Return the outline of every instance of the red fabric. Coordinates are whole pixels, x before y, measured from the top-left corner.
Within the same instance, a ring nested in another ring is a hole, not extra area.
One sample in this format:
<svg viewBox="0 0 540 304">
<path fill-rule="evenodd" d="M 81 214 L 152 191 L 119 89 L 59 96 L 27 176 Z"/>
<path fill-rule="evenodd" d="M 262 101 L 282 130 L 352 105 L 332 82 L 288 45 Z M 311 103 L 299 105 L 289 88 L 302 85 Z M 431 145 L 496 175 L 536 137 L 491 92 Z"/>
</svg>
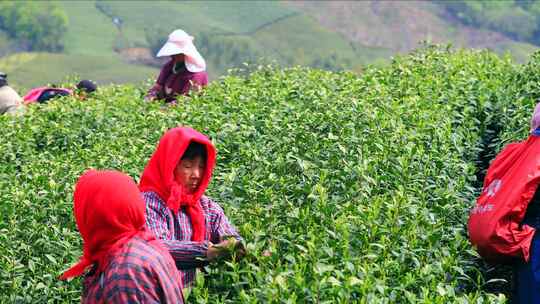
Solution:
<svg viewBox="0 0 540 304">
<path fill-rule="evenodd" d="M 22 102 L 26 105 L 32 103 L 34 103 L 38 101 L 38 99 L 43 92 L 47 90 L 55 90 L 69 92 L 67 93 L 72 94 L 72 91 L 68 89 L 64 88 L 60 88 L 42 87 L 38 87 L 40 88 L 35 88 L 29 91 L 23 98 L 24 102 Z"/>
<path fill-rule="evenodd" d="M 108 259 L 133 237 L 137 236 L 147 241 L 155 240 L 154 236 L 145 227 L 145 204 L 135 183 L 129 176 L 117 171 L 103 171 L 89 170 L 78 179 L 74 194 L 74 214 L 78 228 L 83 240 L 83 255 L 78 262 L 63 274 L 59 279 L 64 279 L 82 275 L 88 266 L 98 263 L 98 272 L 102 272 L 108 263 Z"/>
<path fill-rule="evenodd" d="M 535 228 L 521 224 L 527 210 L 527 206 L 534 195 L 540 180 L 540 137 L 532 134 L 526 141 L 510 144 L 503 149 L 493 161 L 488 170 L 484 181 L 483 190 L 477 200 L 477 204 L 471 211 L 468 223 L 469 236 L 471 241 L 482 257 L 491 262 L 504 262 L 516 257 L 528 261 L 530 253 L 530 245 L 535 232 Z"/>
<path fill-rule="evenodd" d="M 169 130 L 162 136 L 156 150 L 150 159 L 141 177 L 139 187 L 142 192 L 152 191 L 158 194 L 162 200 L 166 202 L 168 207 L 176 214 L 181 206 L 185 206 L 193 227 L 192 241 L 204 241 L 205 232 L 205 220 L 203 211 L 201 206 L 199 200 L 204 193 L 209 183 L 213 169 L 215 165 L 216 151 L 210 140 L 207 137 L 193 129 L 186 127 L 178 127 Z M 174 170 L 191 141 L 203 144 L 206 148 L 207 156 L 205 172 L 198 188 L 192 195 L 188 195 L 183 186 L 175 181 L 174 174 Z"/>
</svg>

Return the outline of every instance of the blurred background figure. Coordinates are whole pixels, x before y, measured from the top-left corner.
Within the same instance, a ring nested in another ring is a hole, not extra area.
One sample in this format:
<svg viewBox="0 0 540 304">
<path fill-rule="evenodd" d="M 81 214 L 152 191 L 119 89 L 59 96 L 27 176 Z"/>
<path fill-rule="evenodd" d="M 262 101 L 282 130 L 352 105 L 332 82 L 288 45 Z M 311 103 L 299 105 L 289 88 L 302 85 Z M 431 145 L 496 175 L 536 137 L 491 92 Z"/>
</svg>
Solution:
<svg viewBox="0 0 540 304">
<path fill-rule="evenodd" d="M 23 98 L 24 104 L 39 103 L 46 103 L 51 99 L 63 96 L 67 96 L 72 95 L 77 97 L 83 100 L 87 98 L 89 94 L 91 94 L 97 91 L 97 84 L 90 80 L 81 80 L 75 87 L 74 89 L 64 88 L 59 88 L 46 86 L 42 87 L 35 88 L 29 91 Z"/>
<path fill-rule="evenodd" d="M 182 30 L 179 29 L 172 32 L 169 36 L 167 41 L 159 51 L 156 57 L 161 57 L 170 56 L 170 60 L 162 67 L 160 73 L 156 82 L 149 91 L 145 99 L 149 101 L 157 99 L 163 99 L 167 102 L 176 102 L 176 95 L 187 95 L 190 90 L 198 90 L 208 84 L 208 76 L 206 72 L 206 63 L 204 59 L 197 50 L 193 42 L 194 38 Z"/>
<path fill-rule="evenodd" d="M 22 99 L 18 93 L 8 85 L 7 77 L 7 73 L 0 72 L 0 114 L 8 114 L 15 115 L 24 113 L 24 108 L 22 103 Z"/>
</svg>

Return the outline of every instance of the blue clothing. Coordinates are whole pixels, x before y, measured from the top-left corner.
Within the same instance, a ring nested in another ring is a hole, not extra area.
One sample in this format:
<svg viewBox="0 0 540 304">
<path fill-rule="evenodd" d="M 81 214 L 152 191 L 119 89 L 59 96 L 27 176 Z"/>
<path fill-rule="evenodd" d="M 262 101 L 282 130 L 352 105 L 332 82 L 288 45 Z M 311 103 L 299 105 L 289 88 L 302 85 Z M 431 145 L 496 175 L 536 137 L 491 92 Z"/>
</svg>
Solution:
<svg viewBox="0 0 540 304">
<path fill-rule="evenodd" d="M 540 239 L 537 234 L 535 234 L 530 249 L 530 258 L 529 262 L 519 262 L 515 267 L 515 280 L 516 284 L 515 293 L 511 303 L 520 304 L 533 304 L 540 303 Z"/>
<path fill-rule="evenodd" d="M 512 303 L 521 304 L 540 304 L 540 238 L 537 232 L 535 232 L 530 249 L 530 258 L 528 262 L 521 261 L 516 263 L 514 267 L 515 287 Z M 521 224 L 526 224 L 537 229 L 540 229 L 540 191 L 537 190 L 529 204 L 524 218 Z M 536 128 L 535 132 L 540 130 Z"/>
</svg>

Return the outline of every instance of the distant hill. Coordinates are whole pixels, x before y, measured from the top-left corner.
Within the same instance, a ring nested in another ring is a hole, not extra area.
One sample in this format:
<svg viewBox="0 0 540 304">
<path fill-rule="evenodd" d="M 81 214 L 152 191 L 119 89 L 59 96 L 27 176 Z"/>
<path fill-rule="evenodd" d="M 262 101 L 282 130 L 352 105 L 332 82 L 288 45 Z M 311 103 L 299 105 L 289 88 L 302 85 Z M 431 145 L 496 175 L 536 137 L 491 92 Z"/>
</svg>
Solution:
<svg viewBox="0 0 540 304">
<path fill-rule="evenodd" d="M 195 36 L 195 43 L 207 61 L 211 80 L 226 74 L 228 69 L 263 58 L 263 62 L 273 61 L 284 66 L 305 65 L 324 69 L 361 71 L 366 64 L 383 64 L 393 55 L 407 52 L 417 47 L 422 40 L 440 43 L 450 42 L 459 47 L 489 48 L 501 54 L 508 50 L 518 62 L 524 62 L 537 47 L 532 44 L 516 41 L 499 32 L 465 26 L 458 20 L 452 19 L 440 4 L 424 1 L 226 1 L 97 1 L 56 1 L 70 19 L 63 54 L 12 54 L 9 39 L 0 33 L 0 69 L 8 73 L 12 83 L 22 90 L 38 85 L 65 80 L 67 76 L 76 75 L 83 78 L 92 78 L 100 83 L 142 82 L 155 77 L 161 63 L 153 58 L 156 46 L 174 29 L 181 28 Z"/>
<path fill-rule="evenodd" d="M 78 66 L 85 66 L 84 70 L 74 67 L 74 72 L 84 78 L 93 75 L 99 82 L 122 82 L 141 81 L 154 76 L 158 71 L 156 67 L 137 67 L 128 49 L 149 48 L 146 37 L 148 28 L 160 28 L 163 37 L 176 28 L 184 29 L 196 37 L 195 43 L 201 48 L 198 37 L 203 33 L 219 44 L 236 46 L 248 40 L 250 48 L 247 52 L 284 65 L 293 65 L 297 64 L 339 68 L 335 62 L 345 62 L 345 66 L 358 70 L 361 66 L 380 58 L 387 57 L 390 53 L 352 43 L 339 34 L 328 29 L 317 23 L 315 19 L 293 8 L 277 2 L 267 1 L 251 2 L 249 6 L 244 1 L 211 2 L 128 1 L 58 1 L 69 17 L 69 28 L 65 38 L 65 48 L 63 56 L 67 63 L 78 62 Z M 24 62 L 28 64 L 23 75 L 20 64 L 14 64 L 21 56 L 14 58 L 0 58 L 0 68 L 9 73 L 12 82 L 25 88 L 65 78 L 66 67 L 56 68 L 47 68 L 47 76 L 41 80 L 43 74 L 37 70 L 35 63 Z M 222 53 L 215 53 L 215 48 L 211 48 L 203 55 L 208 59 L 209 72 L 212 79 L 224 74 L 229 69 L 242 63 L 247 56 L 241 56 L 232 61 L 227 47 Z M 104 70 L 91 64 L 99 58 L 110 64 L 110 70 L 118 69 L 114 77 L 104 74 Z M 117 27 L 113 22 L 113 18 L 121 19 L 121 26 Z M 39 60 L 47 58 L 43 53 L 34 59 Z M 38 66 L 47 65 L 46 61 Z M 140 72 L 133 73 L 134 68 Z"/>
<path fill-rule="evenodd" d="M 464 25 L 460 22 L 452 18 L 444 8 L 436 2 L 424 1 L 285 1 L 286 5 L 297 9 L 317 19 L 320 24 L 329 29 L 342 34 L 349 41 L 373 47 L 388 49 L 394 52 L 407 52 L 417 47 L 419 42 L 424 40 L 435 43 L 451 43 L 457 47 L 488 48 L 501 54 L 509 50 L 513 58 L 519 62 L 525 62 L 531 53 L 539 48 L 535 45 L 514 40 L 499 32 Z"/>
<path fill-rule="evenodd" d="M 126 63 L 118 54 L 111 54 L 111 56 L 79 55 L 44 53 L 18 53 L 5 57 L 0 58 L 0 70 L 8 72 L 9 82 L 22 94 L 31 87 L 41 86 L 49 83 L 54 84 L 62 83 L 70 80 L 70 78 L 89 79 L 97 81 L 102 84 L 107 83 L 138 83 L 155 76 L 157 69 L 146 66 Z"/>
</svg>

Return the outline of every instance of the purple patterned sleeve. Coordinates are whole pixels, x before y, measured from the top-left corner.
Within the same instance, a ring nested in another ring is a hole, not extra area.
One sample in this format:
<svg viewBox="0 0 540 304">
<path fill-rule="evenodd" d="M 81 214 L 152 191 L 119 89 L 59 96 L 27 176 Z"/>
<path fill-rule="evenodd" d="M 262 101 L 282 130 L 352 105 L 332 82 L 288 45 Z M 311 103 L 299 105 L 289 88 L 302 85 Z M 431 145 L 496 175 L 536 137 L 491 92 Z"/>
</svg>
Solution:
<svg viewBox="0 0 540 304">
<path fill-rule="evenodd" d="M 206 253 L 208 248 L 208 242 L 200 242 L 177 240 L 174 239 L 173 231 L 169 228 L 175 226 L 172 217 L 172 212 L 165 206 L 161 203 L 161 199 L 155 194 L 151 192 L 143 192 L 143 197 L 146 202 L 146 219 L 148 228 L 155 234 L 156 238 L 160 239 L 170 253 L 179 268 L 192 268 L 200 265 L 206 257 Z"/>
<path fill-rule="evenodd" d="M 208 211 L 212 216 L 211 222 L 212 230 L 211 239 L 212 243 L 218 243 L 225 237 L 231 236 L 235 238 L 240 241 L 244 241 L 229 221 L 220 205 L 208 198 Z"/>
</svg>

